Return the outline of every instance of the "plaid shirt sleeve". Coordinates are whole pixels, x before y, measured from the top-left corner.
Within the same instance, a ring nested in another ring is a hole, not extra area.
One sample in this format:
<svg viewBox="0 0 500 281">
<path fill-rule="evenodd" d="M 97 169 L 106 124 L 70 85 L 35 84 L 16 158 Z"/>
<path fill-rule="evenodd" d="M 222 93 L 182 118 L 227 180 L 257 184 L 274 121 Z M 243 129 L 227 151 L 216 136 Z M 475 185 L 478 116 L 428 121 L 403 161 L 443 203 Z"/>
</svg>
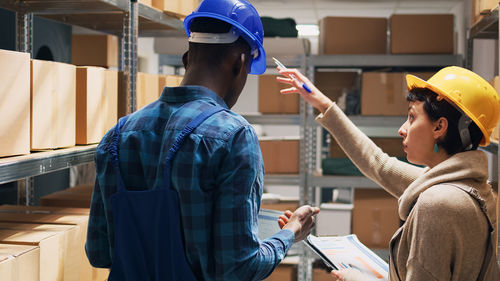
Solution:
<svg viewBox="0 0 500 281">
<path fill-rule="evenodd" d="M 99 178 L 103 172 L 108 177 L 113 180 L 116 176 L 113 169 L 105 168 L 102 167 L 107 167 L 107 162 L 109 158 L 107 153 L 106 148 L 110 143 L 112 134 L 110 130 L 106 135 L 98 146 L 96 150 L 95 162 L 97 174 L 91 200 L 91 204 L 87 234 L 87 238 L 85 246 L 85 250 L 89 261 L 92 266 L 100 268 L 110 268 L 112 263 L 110 240 L 110 235 L 106 202 L 106 199 L 102 196 L 105 194 L 103 184 L 107 184 L 104 182 L 100 183 Z"/>
<path fill-rule="evenodd" d="M 228 142 L 228 156 L 222 162 L 218 180 L 219 184 L 216 199 L 214 229 L 215 264 L 217 280 L 261 280 L 268 276 L 281 261 L 292 244 L 294 239 L 294 233 L 289 230 L 283 230 L 274 236 L 263 241 L 259 241 L 257 234 L 257 220 L 262 192 L 263 176 L 263 164 L 258 140 L 251 126 L 246 126 L 234 135 L 233 139 Z"/>
</svg>

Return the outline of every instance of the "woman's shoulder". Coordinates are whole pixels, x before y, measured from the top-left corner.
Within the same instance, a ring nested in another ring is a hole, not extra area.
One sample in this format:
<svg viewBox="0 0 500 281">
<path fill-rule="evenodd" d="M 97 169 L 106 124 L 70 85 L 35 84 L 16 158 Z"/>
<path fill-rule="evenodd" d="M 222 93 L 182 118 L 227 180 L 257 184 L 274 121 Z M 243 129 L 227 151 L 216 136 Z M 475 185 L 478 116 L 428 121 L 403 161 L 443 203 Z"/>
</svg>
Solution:
<svg viewBox="0 0 500 281">
<path fill-rule="evenodd" d="M 460 213 L 466 213 L 475 208 L 474 199 L 466 192 L 452 184 L 443 183 L 436 185 L 430 187 L 421 193 L 417 201 L 416 206 L 425 212 L 437 214 L 448 213 L 455 213 L 456 215 L 460 215 Z"/>
</svg>

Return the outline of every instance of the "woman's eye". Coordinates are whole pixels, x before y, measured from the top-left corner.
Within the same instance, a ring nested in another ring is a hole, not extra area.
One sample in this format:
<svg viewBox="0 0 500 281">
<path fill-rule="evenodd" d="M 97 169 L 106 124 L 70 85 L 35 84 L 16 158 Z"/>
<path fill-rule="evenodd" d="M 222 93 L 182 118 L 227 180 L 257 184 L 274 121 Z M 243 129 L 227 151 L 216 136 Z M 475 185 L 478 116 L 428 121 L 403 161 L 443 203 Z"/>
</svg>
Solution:
<svg viewBox="0 0 500 281">
<path fill-rule="evenodd" d="M 415 120 L 414 119 L 414 115 L 413 114 L 409 114 L 408 116 L 408 120 L 411 121 Z"/>
</svg>

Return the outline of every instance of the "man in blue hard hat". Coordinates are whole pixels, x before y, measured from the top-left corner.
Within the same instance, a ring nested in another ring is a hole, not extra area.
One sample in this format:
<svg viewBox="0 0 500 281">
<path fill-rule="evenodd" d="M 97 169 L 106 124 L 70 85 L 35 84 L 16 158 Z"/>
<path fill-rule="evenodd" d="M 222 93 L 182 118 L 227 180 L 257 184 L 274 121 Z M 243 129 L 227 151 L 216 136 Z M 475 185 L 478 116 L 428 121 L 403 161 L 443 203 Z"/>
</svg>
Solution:
<svg viewBox="0 0 500 281">
<path fill-rule="evenodd" d="M 261 280 L 268 276 L 281 261 L 294 241 L 300 241 L 308 235 L 314 224 L 314 216 L 320 209 L 304 205 L 292 213 L 287 213 L 287 224 L 281 223 L 282 231 L 262 241 L 257 238 L 257 219 L 262 193 L 264 167 L 257 137 L 252 127 L 244 118 L 230 110 L 237 100 L 246 82 L 248 74 L 262 74 L 266 68 L 266 58 L 263 46 L 263 30 L 259 15 L 253 6 L 245 0 L 206 0 L 183 22 L 189 39 L 189 50 L 182 56 L 186 71 L 180 87 L 166 87 L 158 100 L 138 111 L 121 119 L 105 136 L 96 150 L 96 162 L 97 176 L 92 200 L 86 247 L 87 256 L 94 267 L 111 267 L 110 280 Z"/>
</svg>

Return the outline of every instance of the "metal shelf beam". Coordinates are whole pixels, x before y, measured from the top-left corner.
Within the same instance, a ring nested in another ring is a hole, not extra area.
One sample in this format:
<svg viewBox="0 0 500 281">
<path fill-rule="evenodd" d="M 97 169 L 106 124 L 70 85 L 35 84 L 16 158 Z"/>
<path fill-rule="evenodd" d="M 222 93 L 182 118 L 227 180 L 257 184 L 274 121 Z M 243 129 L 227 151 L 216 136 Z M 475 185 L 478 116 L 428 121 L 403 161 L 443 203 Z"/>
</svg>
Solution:
<svg viewBox="0 0 500 281">
<path fill-rule="evenodd" d="M 252 124 L 271 125 L 300 125 L 300 116 L 296 114 L 258 114 L 260 113 L 252 114 L 247 114 L 243 113 L 242 115 L 248 122 Z"/>
<path fill-rule="evenodd" d="M 73 0 L 69 1 L 63 0 L 27 0 L 23 1 L 13 0 L 0 1 L 0 7 L 15 11 L 21 11 L 25 13 L 29 13 L 67 24 L 80 26 L 91 29 L 111 34 L 121 35 L 123 30 L 123 19 L 124 13 L 130 13 L 129 0 Z M 138 9 L 140 36 L 152 36 L 176 30 L 183 30 L 183 24 L 181 20 L 172 16 L 169 16 L 156 9 L 138 2 Z"/>
<path fill-rule="evenodd" d="M 94 161 L 94 156 L 97 145 L 91 145 L 89 146 L 79 146 L 71 148 L 42 152 L 35 152 L 29 155 L 3 158 L 0 159 L 0 184 L 40 175 L 71 167 L 72 166 Z"/>
<path fill-rule="evenodd" d="M 298 185 L 300 184 L 299 175 L 287 175 L 283 174 L 283 175 L 276 174 L 272 174 L 270 175 L 265 175 L 264 180 L 265 185 Z"/>
<path fill-rule="evenodd" d="M 301 68 L 305 61 L 306 57 L 301 55 L 275 55 L 283 64 L 289 68 Z M 164 65 L 176 67 L 183 67 L 182 60 L 182 54 L 159 54 L 159 65 Z M 276 64 L 272 61 L 273 54 L 266 54 L 266 64 L 268 68 L 275 68 Z"/>
<path fill-rule="evenodd" d="M 374 188 L 380 188 L 376 183 L 369 179 L 363 176 L 356 176 L 326 175 L 321 176 L 313 176 L 312 181 L 312 185 L 318 187 L 353 187 Z"/>
<path fill-rule="evenodd" d="M 442 67 L 451 65 L 455 65 L 459 66 L 463 65 L 463 60 L 461 55 L 386 55 L 382 54 L 380 55 L 313 55 L 308 58 L 309 64 L 317 68 L 325 67 L 350 68 L 360 68 L 383 67 Z"/>
<path fill-rule="evenodd" d="M 469 39 L 499 39 L 498 30 L 498 25 L 499 19 L 498 8 L 493 10 L 492 10 L 490 14 L 484 16 L 475 24 L 470 28 L 469 33 Z"/>
</svg>

